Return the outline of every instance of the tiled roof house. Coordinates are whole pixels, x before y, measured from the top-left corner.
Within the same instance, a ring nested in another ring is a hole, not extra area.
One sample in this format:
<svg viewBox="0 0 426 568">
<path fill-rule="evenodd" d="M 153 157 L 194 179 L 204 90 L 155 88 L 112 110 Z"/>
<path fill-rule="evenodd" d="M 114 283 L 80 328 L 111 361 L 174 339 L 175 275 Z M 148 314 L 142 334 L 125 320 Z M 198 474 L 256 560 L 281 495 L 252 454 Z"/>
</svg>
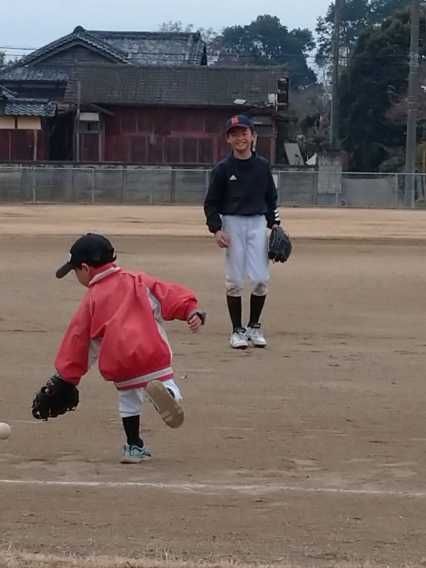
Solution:
<svg viewBox="0 0 426 568">
<path fill-rule="evenodd" d="M 283 82 L 288 86 L 286 70 L 281 67 L 224 67 L 207 65 L 206 45 L 199 33 L 125 32 L 88 31 L 78 26 L 73 32 L 50 43 L 0 71 L 0 82 L 21 102 L 10 100 L 6 106 L 21 112 L 31 107 L 45 113 L 48 145 L 45 154 L 46 159 L 57 160 L 98 161 L 161 164 L 212 164 L 227 153 L 227 147 L 223 132 L 223 124 L 232 114 L 249 113 L 257 123 L 259 151 L 273 163 L 276 157 L 279 86 Z M 48 114 L 55 106 L 58 113 L 50 119 Z"/>
<path fill-rule="evenodd" d="M 201 66 L 207 64 L 206 45 L 199 33 L 122 32 L 100 31 L 88 31 L 78 25 L 73 32 L 48 44 L 0 70 L 0 82 L 7 87 L 17 91 L 21 95 L 36 90 L 60 102 L 69 76 L 69 69 L 77 63 L 110 64 L 118 64 L 130 66 L 150 65 L 169 66 Z"/>
</svg>

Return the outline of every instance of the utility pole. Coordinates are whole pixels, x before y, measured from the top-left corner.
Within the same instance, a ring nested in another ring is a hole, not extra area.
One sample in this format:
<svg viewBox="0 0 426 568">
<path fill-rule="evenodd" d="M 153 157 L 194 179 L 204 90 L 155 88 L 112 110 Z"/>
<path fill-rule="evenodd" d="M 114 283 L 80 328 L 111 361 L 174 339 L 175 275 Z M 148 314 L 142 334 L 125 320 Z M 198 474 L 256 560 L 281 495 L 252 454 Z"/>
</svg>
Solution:
<svg viewBox="0 0 426 568">
<path fill-rule="evenodd" d="M 412 0 L 411 23 L 410 58 L 409 63 L 409 81 L 407 103 L 407 118 L 406 141 L 405 181 L 404 188 L 404 203 L 405 207 L 413 208 L 415 203 L 415 172 L 416 150 L 416 135 L 417 121 L 418 99 L 418 79 L 419 57 L 419 29 L 420 7 L 420 0 Z"/>
<path fill-rule="evenodd" d="M 337 149 L 338 145 L 338 96 L 339 74 L 340 37 L 341 19 L 341 8 L 343 0 L 335 0 L 335 14 L 334 21 L 333 48 L 332 91 L 330 130 L 330 145 L 332 150 Z"/>
<path fill-rule="evenodd" d="M 80 124 L 81 102 L 81 85 L 80 80 L 77 80 L 77 102 L 76 107 L 75 130 L 75 155 L 74 157 L 75 161 L 79 162 L 81 158 L 81 152 L 80 145 L 81 147 L 80 130 Z"/>
</svg>

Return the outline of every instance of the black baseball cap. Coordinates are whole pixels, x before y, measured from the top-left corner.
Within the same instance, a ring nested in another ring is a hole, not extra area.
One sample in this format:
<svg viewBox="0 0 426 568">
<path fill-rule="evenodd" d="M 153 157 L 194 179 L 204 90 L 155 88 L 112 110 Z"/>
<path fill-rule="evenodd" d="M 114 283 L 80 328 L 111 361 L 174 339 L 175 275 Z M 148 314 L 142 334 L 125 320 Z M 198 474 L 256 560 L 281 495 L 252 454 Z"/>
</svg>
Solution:
<svg viewBox="0 0 426 568">
<path fill-rule="evenodd" d="M 226 134 L 231 129 L 235 127 L 238 127 L 249 128 L 253 131 L 255 130 L 253 122 L 246 116 L 244 115 L 238 115 L 231 117 L 226 123 L 225 128 Z"/>
<path fill-rule="evenodd" d="M 84 263 L 90 266 L 98 267 L 116 260 L 113 246 L 107 238 L 98 234 L 88 233 L 77 240 L 72 246 L 70 250 L 69 259 L 66 263 L 57 270 L 56 275 L 57 278 L 62 278 L 67 275 L 70 271 L 80 266 Z"/>
</svg>

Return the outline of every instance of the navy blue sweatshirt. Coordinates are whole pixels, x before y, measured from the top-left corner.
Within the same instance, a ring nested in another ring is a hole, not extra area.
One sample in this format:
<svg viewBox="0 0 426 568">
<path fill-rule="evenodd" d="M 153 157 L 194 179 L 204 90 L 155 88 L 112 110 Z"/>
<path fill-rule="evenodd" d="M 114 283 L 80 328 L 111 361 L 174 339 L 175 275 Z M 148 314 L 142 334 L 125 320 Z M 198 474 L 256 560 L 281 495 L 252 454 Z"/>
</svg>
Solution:
<svg viewBox="0 0 426 568">
<path fill-rule="evenodd" d="M 204 203 L 204 208 L 207 224 L 210 232 L 215 233 L 222 228 L 221 215 L 253 216 L 258 215 L 265 215 L 269 229 L 275 224 L 280 225 L 279 213 L 277 209 L 277 192 L 269 164 L 265 159 L 253 153 L 249 159 L 244 160 L 238 159 L 231 155 L 218 163 L 211 172 L 210 183 Z"/>
</svg>

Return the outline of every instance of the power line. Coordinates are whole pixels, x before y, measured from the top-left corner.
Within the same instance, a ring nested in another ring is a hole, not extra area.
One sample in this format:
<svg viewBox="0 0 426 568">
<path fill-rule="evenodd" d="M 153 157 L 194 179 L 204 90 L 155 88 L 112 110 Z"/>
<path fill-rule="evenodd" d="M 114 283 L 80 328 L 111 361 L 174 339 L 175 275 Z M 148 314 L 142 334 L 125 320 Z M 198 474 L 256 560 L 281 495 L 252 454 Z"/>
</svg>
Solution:
<svg viewBox="0 0 426 568">
<path fill-rule="evenodd" d="M 24 47 L 14 46 L 0 46 L 0 49 L 9 49 L 14 50 L 31 51 L 35 51 L 39 49 L 39 48 Z"/>
</svg>

